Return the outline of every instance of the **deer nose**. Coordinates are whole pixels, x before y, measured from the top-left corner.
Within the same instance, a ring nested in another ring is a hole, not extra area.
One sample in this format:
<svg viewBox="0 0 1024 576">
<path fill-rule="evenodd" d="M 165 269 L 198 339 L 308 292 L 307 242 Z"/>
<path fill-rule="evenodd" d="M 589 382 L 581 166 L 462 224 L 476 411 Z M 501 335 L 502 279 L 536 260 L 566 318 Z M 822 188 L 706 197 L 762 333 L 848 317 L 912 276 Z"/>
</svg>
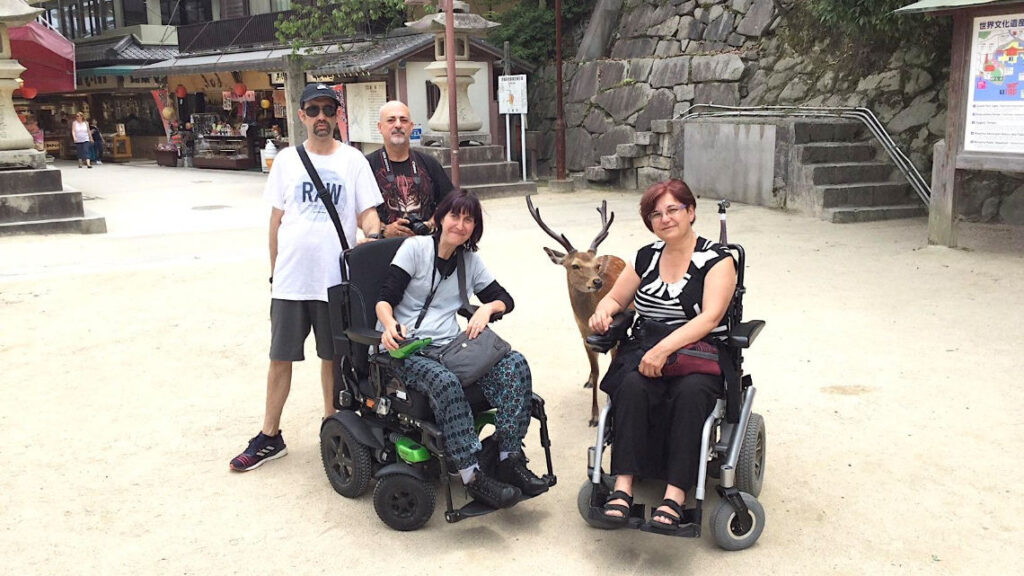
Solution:
<svg viewBox="0 0 1024 576">
<path fill-rule="evenodd" d="M 600 289 L 603 285 L 603 283 L 601 279 L 600 278 L 596 278 L 593 282 L 593 284 L 596 289 Z"/>
</svg>

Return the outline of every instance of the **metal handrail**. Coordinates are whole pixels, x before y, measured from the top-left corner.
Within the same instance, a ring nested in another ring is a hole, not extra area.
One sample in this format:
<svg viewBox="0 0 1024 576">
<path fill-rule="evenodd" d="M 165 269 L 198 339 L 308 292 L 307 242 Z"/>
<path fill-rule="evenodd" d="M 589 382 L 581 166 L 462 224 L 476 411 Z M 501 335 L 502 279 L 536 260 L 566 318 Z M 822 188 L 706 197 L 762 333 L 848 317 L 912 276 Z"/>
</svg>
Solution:
<svg viewBox="0 0 1024 576">
<path fill-rule="evenodd" d="M 710 104 L 695 104 L 686 110 L 680 119 L 685 120 L 701 117 L 786 117 L 790 116 L 840 118 L 859 120 L 865 125 L 906 178 L 920 199 L 926 207 L 930 206 L 931 190 L 929 185 L 906 155 L 893 140 L 884 127 L 870 109 L 862 107 L 812 107 L 790 106 L 755 106 L 747 107 Z M 718 110 L 717 112 L 690 112 L 699 108 Z"/>
</svg>

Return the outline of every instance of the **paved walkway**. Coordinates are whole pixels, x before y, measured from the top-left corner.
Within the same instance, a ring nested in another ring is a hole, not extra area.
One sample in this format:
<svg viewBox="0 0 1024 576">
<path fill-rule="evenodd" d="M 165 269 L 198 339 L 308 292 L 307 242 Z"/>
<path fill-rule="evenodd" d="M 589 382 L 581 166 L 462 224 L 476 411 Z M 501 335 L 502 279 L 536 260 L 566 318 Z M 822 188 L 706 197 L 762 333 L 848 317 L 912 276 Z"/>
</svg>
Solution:
<svg viewBox="0 0 1024 576">
<path fill-rule="evenodd" d="M 249 474 L 230 474 L 226 463 L 259 428 L 263 406 L 267 340 L 267 208 L 261 198 L 263 174 L 109 164 L 89 170 L 64 166 L 65 183 L 84 191 L 89 209 L 107 216 L 109 234 L 0 237 L 0 430 L 0 459 L 9 473 L 0 475 L 0 543 L 4 573 L 167 574 L 479 573 L 483 570 L 536 574 L 776 573 L 781 574 L 997 574 L 1017 572 L 1019 523 L 1024 508 L 1014 479 L 1024 453 L 1024 432 L 1016 408 L 1023 403 L 1018 346 L 1024 339 L 1022 229 L 967 226 L 967 251 L 926 247 L 924 219 L 839 226 L 780 211 L 737 205 L 729 212 L 730 238 L 747 246 L 747 316 L 766 319 L 769 325 L 747 357 L 768 429 L 764 536 L 749 552 L 725 553 L 714 547 L 709 532 L 697 542 L 632 532 L 609 533 L 589 529 L 576 513 L 576 495 L 585 473 L 590 392 L 580 388 L 588 369 L 565 295 L 564 273 L 540 249 L 553 244 L 529 218 L 522 198 L 487 200 L 481 255 L 517 300 L 517 310 L 497 327 L 530 361 L 537 391 L 547 399 L 558 484 L 548 495 L 488 517 L 446 526 L 439 510 L 421 532 L 399 535 L 378 522 L 370 496 L 348 501 L 332 492 L 321 469 L 317 434 L 320 404 L 316 362 L 299 363 L 283 423 L 290 455 Z M 636 214 L 636 192 L 586 191 L 571 195 L 541 193 L 534 199 L 551 226 L 585 248 L 598 230 L 597 204 L 604 197 L 618 216 L 601 251 L 627 257 L 651 238 Z M 701 201 L 696 228 L 709 237 L 718 235 L 712 203 Z M 639 498 L 654 502 L 658 486 L 644 486 Z M 539 465 L 536 436 L 531 432 L 527 451 Z M 704 510 L 708 519 L 718 500 L 711 494 Z"/>
</svg>

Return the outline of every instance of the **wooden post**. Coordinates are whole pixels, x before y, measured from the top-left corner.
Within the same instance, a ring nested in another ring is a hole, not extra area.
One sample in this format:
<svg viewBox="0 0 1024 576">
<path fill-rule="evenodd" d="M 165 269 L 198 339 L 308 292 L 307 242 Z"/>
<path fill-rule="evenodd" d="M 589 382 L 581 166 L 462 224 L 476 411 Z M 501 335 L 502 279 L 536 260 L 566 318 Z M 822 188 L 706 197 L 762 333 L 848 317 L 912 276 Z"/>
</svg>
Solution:
<svg viewBox="0 0 1024 576">
<path fill-rule="evenodd" d="M 971 30 L 972 14 L 968 11 L 959 11 L 953 14 L 953 34 L 948 89 L 947 122 L 944 146 L 935 148 L 932 185 L 933 195 L 930 208 L 928 237 L 930 243 L 955 247 L 957 239 L 956 221 L 957 217 L 957 198 L 963 183 L 963 173 L 956 169 L 956 158 L 962 149 L 966 116 L 967 88 L 969 69 L 969 52 L 971 48 Z M 942 158 L 937 157 L 942 148 Z"/>
<path fill-rule="evenodd" d="M 942 245 L 952 247 L 956 245 L 955 206 L 953 188 L 955 170 L 949 170 L 946 140 L 941 140 L 935 144 L 933 151 L 933 158 L 930 207 L 929 208 L 928 239 L 929 244 Z"/>
</svg>

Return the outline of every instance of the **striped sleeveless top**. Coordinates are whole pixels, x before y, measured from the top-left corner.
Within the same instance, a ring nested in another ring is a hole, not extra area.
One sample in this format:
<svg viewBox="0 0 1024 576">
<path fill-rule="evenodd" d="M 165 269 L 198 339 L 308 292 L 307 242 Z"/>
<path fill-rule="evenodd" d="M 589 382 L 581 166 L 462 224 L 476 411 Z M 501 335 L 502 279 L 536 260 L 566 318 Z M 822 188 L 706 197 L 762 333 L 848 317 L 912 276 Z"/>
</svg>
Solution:
<svg viewBox="0 0 1024 576">
<path fill-rule="evenodd" d="M 659 262 L 665 243 L 660 240 L 640 249 L 635 257 L 634 268 L 642 281 L 634 297 L 634 303 L 639 317 L 662 322 L 670 325 L 681 326 L 698 315 L 701 311 L 706 273 L 717 263 L 732 256 L 724 246 L 699 236 L 688 269 L 683 278 L 677 282 L 667 283 L 661 280 Z M 727 314 L 721 324 L 712 330 L 708 337 L 723 340 L 728 332 Z"/>
</svg>

